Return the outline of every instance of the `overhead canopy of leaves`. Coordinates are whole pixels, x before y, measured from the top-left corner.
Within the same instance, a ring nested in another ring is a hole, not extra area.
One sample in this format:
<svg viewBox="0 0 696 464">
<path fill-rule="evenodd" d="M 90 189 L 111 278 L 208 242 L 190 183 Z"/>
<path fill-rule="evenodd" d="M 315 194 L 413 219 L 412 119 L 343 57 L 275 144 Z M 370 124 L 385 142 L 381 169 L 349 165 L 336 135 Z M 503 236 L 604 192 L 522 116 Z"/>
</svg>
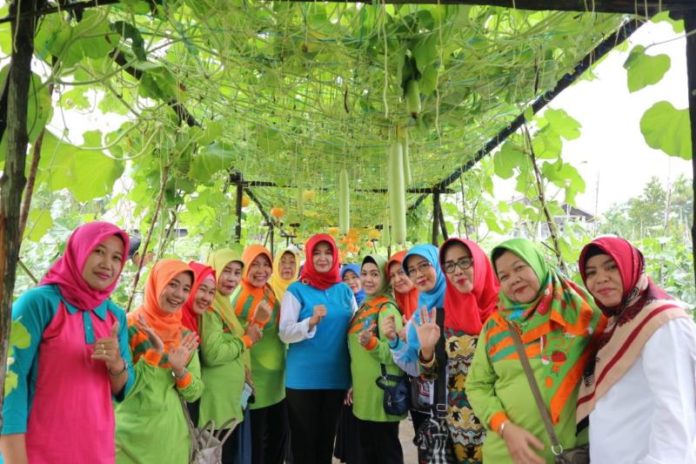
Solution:
<svg viewBox="0 0 696 464">
<path fill-rule="evenodd" d="M 241 172 L 246 180 L 273 183 L 278 187 L 253 187 L 263 207 L 283 207 L 285 223 L 298 223 L 310 230 L 337 224 L 337 173 L 346 168 L 351 184 L 351 223 L 363 228 L 386 222 L 387 150 L 395 134 L 408 132 L 411 188 L 429 187 L 469 160 L 538 95 L 550 89 L 605 37 L 614 32 L 625 18 L 620 15 L 567 12 L 533 12 L 484 6 L 400 5 L 199 0 L 181 0 L 163 3 L 128 0 L 114 6 L 86 10 L 80 20 L 69 14 L 51 14 L 39 24 L 35 54 L 53 67 L 52 79 L 62 83 L 60 105 L 86 109 L 93 101 L 102 111 L 128 115 L 132 120 L 87 147 L 109 143 L 110 158 L 102 152 L 62 146 L 51 135 L 44 143 L 55 177 L 42 176 L 51 189 L 67 187 L 81 200 L 105 194 L 124 170 L 123 160 L 131 159 L 134 186 L 127 195 L 143 207 L 150 206 L 159 188 L 162 169 L 168 165 L 173 178 L 168 182 L 166 202 L 183 204 L 202 195 L 201 187 L 226 186 L 230 171 Z M 563 112 L 547 111 L 534 147 L 540 159 L 556 159 L 562 139 L 578 137 L 580 126 Z M 520 152 L 509 146 L 496 155 L 496 172 L 507 177 L 520 162 Z M 405 93 L 415 79 L 421 102 L 418 114 L 408 111 Z M 554 164 L 555 176 L 576 178 L 566 165 Z M 62 156 L 68 149 L 82 161 L 69 161 Z M 175 112 L 172 106 L 187 109 L 189 118 Z M 313 192 L 304 202 L 298 192 Z"/>
</svg>

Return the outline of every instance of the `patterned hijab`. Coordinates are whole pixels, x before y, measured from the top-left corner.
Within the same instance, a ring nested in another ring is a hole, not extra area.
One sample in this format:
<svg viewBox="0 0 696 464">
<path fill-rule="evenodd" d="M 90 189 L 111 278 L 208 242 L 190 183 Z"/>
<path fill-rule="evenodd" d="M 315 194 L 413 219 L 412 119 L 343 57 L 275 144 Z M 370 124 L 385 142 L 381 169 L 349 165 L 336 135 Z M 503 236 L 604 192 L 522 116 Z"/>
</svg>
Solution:
<svg viewBox="0 0 696 464">
<path fill-rule="evenodd" d="M 527 353 L 531 349 L 538 350 L 544 368 L 542 390 L 546 397 L 550 398 L 550 411 L 553 421 L 557 423 L 566 404 L 573 399 L 589 357 L 588 345 L 592 334 L 600 322 L 601 313 L 595 309 L 590 295 L 583 289 L 564 277 L 554 268 L 548 265 L 540 249 L 532 242 L 526 239 L 517 238 L 505 241 L 493 249 L 491 256 L 495 257 L 505 251 L 511 252 L 526 262 L 534 271 L 540 283 L 540 289 L 536 297 L 530 303 L 517 303 L 512 301 L 501 291 L 499 295 L 498 311 L 490 317 L 504 330 L 509 330 L 508 324 L 514 324 L 519 331 L 522 342 L 527 346 Z"/>
<path fill-rule="evenodd" d="M 479 334 L 485 321 L 494 309 L 498 298 L 499 285 L 489 259 L 481 248 L 474 242 L 467 239 L 451 238 L 441 246 L 439 255 L 441 265 L 445 260 L 445 254 L 448 249 L 455 244 L 460 244 L 468 249 L 473 259 L 473 290 L 469 293 L 462 293 L 451 283 L 449 275 L 445 274 L 447 283 L 444 300 L 445 316 L 444 327 L 472 335 Z"/>
<path fill-rule="evenodd" d="M 361 268 L 356 264 L 349 263 L 343 265 L 340 272 L 340 276 L 341 280 L 343 280 L 347 272 L 351 272 L 355 274 L 358 279 L 360 279 L 361 272 Z M 366 297 L 366 294 L 364 290 L 361 285 L 360 290 L 354 294 L 354 296 L 358 305 L 362 304 Z"/>
<path fill-rule="evenodd" d="M 277 298 L 281 301 L 290 284 L 297 280 L 299 271 L 301 264 L 301 258 L 299 252 L 293 247 L 291 247 L 276 255 L 276 256 L 273 262 L 273 273 L 270 280 L 270 284 Z M 291 279 L 282 279 L 281 274 L 280 264 L 282 257 L 287 254 L 294 256 L 295 260 L 295 270 Z"/>
<path fill-rule="evenodd" d="M 305 252 L 306 260 L 300 276 L 300 281 L 321 290 L 325 290 L 340 282 L 339 267 L 340 269 L 340 258 L 336 244 L 332 236 L 327 234 L 316 234 L 307 241 L 305 248 Z M 331 268 L 326 272 L 319 272 L 315 269 L 313 261 L 313 252 L 315 247 L 322 242 L 327 242 L 332 252 L 333 260 Z"/>
<path fill-rule="evenodd" d="M 440 265 L 438 254 L 438 249 L 434 245 L 426 244 L 421 244 L 413 247 L 408 251 L 404 257 L 402 265 L 405 272 L 407 272 L 407 264 L 410 257 L 415 255 L 426 259 L 435 270 L 436 274 L 436 279 L 434 287 L 430 290 L 426 292 L 419 292 L 418 303 L 418 307 L 421 308 L 424 306 L 429 310 L 433 308 L 442 308 L 444 304 L 444 298 L 446 287 L 446 280 Z"/>
<path fill-rule="evenodd" d="M 418 289 L 413 285 L 411 289 L 406 293 L 399 293 L 394 288 L 394 296 L 399 310 L 406 318 L 408 320 L 418 308 Z M 389 270 L 395 262 L 403 269 L 403 260 L 407 252 L 404 250 L 393 255 L 388 262 L 386 268 L 387 275 L 389 275 Z"/>
<path fill-rule="evenodd" d="M 145 288 L 143 305 L 130 316 L 135 319 L 141 313 L 148 324 L 157 334 L 161 339 L 167 352 L 179 345 L 183 328 L 182 319 L 182 311 L 178 310 L 172 313 L 162 310 L 159 303 L 159 297 L 170 281 L 178 275 L 185 272 L 189 273 L 193 282 L 193 272 L 187 264 L 181 261 L 173 259 L 164 259 L 157 262 L 150 272 Z"/>
<path fill-rule="evenodd" d="M 597 302 L 604 313 L 609 317 L 606 329 L 600 336 L 597 345 L 598 350 L 581 386 L 578 402 L 577 417 L 578 421 L 589 415 L 598 399 L 605 395 L 614 384 L 619 381 L 637 360 L 650 337 L 663 325 L 673 319 L 690 317 L 685 309 L 686 305 L 673 299 L 663 290 L 655 285 L 645 273 L 643 254 L 626 240 L 616 237 L 603 237 L 594 240 L 583 248 L 579 260 L 579 266 L 583 281 L 587 281 L 586 267 L 588 259 L 599 254 L 605 254 L 612 258 L 616 264 L 622 280 L 623 296 L 621 303 L 616 307 L 606 307 Z"/>
<path fill-rule="evenodd" d="M 194 272 L 195 278 L 189 297 L 182 307 L 182 323 L 184 326 L 200 335 L 199 328 L 199 317 L 194 310 L 194 306 L 197 292 L 203 282 L 208 279 L 211 279 L 214 286 L 216 285 L 215 271 L 210 267 L 198 262 L 190 261 L 189 266 Z"/>
<path fill-rule="evenodd" d="M 64 253 L 51 267 L 41 281 L 40 285 L 56 284 L 59 288 L 62 296 L 70 304 L 80 310 L 92 310 L 106 301 L 118 284 L 118 276 L 105 290 L 94 290 L 87 284 L 82 275 L 88 257 L 97 246 L 106 239 L 112 236 L 117 236 L 123 241 L 124 247 L 121 260 L 121 267 L 118 272 L 119 276 L 127 257 L 129 246 L 129 238 L 127 233 L 113 224 L 106 222 L 91 222 L 83 225 L 74 230 L 69 239 Z"/>
</svg>

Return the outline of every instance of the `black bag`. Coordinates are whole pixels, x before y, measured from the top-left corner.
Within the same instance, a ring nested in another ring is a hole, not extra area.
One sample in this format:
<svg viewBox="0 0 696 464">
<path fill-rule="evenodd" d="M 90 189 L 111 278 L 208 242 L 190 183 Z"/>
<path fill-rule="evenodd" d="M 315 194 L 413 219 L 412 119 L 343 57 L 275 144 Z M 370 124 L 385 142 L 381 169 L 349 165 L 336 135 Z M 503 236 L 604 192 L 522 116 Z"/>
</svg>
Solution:
<svg viewBox="0 0 696 464">
<path fill-rule="evenodd" d="M 456 462 L 450 439 L 448 425 L 445 418 L 438 417 L 434 415 L 425 420 L 421 425 L 417 431 L 414 440 L 414 444 L 418 447 L 419 464 L 451 464 Z"/>
<path fill-rule="evenodd" d="M 408 411 L 410 406 L 409 401 L 409 391 L 410 389 L 408 377 L 405 375 L 391 375 L 387 373 L 386 368 L 384 364 L 380 364 L 382 375 L 376 379 L 376 383 L 379 388 L 383 390 L 384 394 L 383 399 L 383 406 L 386 413 L 392 415 L 403 415 Z"/>
<path fill-rule="evenodd" d="M 383 400 L 383 407 L 386 413 L 390 415 L 404 415 L 410 408 L 409 396 L 410 386 L 407 374 L 397 375 L 388 374 L 385 365 L 380 362 L 381 376 L 376 379 L 376 385 L 384 391 Z M 379 324 L 376 325 L 376 333 L 378 340 L 380 337 Z M 379 306 L 378 317 L 381 312 L 384 305 Z"/>
</svg>

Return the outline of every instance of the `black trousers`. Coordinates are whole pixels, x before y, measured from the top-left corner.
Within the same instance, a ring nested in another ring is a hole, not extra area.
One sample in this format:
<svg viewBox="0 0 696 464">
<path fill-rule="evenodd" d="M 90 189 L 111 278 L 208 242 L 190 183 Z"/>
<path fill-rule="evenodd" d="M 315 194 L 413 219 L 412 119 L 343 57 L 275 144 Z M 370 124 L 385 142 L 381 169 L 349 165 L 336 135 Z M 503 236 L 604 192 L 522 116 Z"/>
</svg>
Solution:
<svg viewBox="0 0 696 464">
<path fill-rule="evenodd" d="M 403 453 L 399 437 L 399 422 L 376 422 L 357 419 L 358 423 L 360 441 L 359 446 L 363 447 L 363 454 L 366 464 L 403 464 Z"/>
<path fill-rule="evenodd" d="M 331 464 L 339 413 L 345 394 L 345 390 L 303 390 L 286 388 L 286 396 L 291 436 L 291 447 L 294 464 Z"/>
<path fill-rule="evenodd" d="M 252 459 L 252 464 L 283 464 L 285 460 L 289 433 L 288 426 L 288 419 L 286 399 L 274 405 L 260 409 L 250 410 L 251 423 Z"/>
</svg>

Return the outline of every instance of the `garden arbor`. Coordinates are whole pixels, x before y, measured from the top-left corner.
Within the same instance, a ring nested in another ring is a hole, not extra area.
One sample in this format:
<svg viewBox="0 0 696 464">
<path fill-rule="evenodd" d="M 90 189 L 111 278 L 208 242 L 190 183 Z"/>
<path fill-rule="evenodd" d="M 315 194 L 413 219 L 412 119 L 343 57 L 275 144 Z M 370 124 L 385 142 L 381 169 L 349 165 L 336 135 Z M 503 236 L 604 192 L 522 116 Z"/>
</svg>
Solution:
<svg viewBox="0 0 696 464">
<path fill-rule="evenodd" d="M 67 188 L 80 203 L 111 195 L 131 205 L 143 228 L 170 220 L 185 222 L 207 242 L 224 243 L 234 228 L 239 240 L 244 194 L 258 205 L 268 225 L 285 223 L 283 233 L 299 236 L 337 224 L 355 229 L 387 225 L 393 230 L 405 228 L 407 210 L 414 224 L 422 221 L 422 199 L 432 194 L 434 211 L 433 235 L 446 231 L 438 197 L 450 189 L 463 193 L 490 189 L 490 172 L 482 172 L 474 182 L 460 176 L 499 146 L 495 172 L 519 176 L 518 187 L 531 197 L 542 196 L 534 184 L 541 175 L 564 190 L 569 201 L 585 184 L 575 169 L 561 158 L 562 140 L 579 136 L 579 125 L 564 112 L 554 110 L 535 120 L 535 114 L 601 56 L 628 37 L 644 20 L 665 10 L 685 21 L 687 31 L 696 30 L 696 6 L 690 1 L 540 1 L 527 0 L 384 2 L 374 4 L 208 0 L 142 0 L 57 2 L 14 0 L 0 26 L 0 49 L 12 59 L 0 74 L 3 90 L 0 106 L 3 176 L 0 180 L 0 270 L 4 271 L 0 300 L 0 379 L 4 379 L 9 313 L 22 228 L 33 221 L 49 228 L 53 220 L 46 205 L 31 206 L 31 192 L 48 193 Z M 70 134 L 55 134 L 45 127 L 54 110 L 95 110 L 125 121 L 113 131 L 91 126 L 80 143 Z M 688 35 L 691 126 L 696 120 L 696 49 L 694 35 Z M 654 145 L 684 157 L 685 145 L 655 137 Z M 127 191 L 113 194 L 114 184 L 126 171 L 131 183 Z M 644 50 L 633 50 L 634 63 L 651 62 Z M 41 63 L 41 73 L 31 74 L 31 56 Z M 536 214 L 549 216 L 551 205 L 537 205 Z M 668 107 L 658 120 L 683 113 Z M 403 236 L 390 237 L 383 228 L 384 241 L 402 242 Z M 345 190 L 349 193 L 350 219 L 347 223 Z M 529 170 L 529 153 L 539 161 Z M 29 182 L 21 208 L 26 173 Z M 495 228 L 494 214 L 485 218 Z"/>
</svg>

